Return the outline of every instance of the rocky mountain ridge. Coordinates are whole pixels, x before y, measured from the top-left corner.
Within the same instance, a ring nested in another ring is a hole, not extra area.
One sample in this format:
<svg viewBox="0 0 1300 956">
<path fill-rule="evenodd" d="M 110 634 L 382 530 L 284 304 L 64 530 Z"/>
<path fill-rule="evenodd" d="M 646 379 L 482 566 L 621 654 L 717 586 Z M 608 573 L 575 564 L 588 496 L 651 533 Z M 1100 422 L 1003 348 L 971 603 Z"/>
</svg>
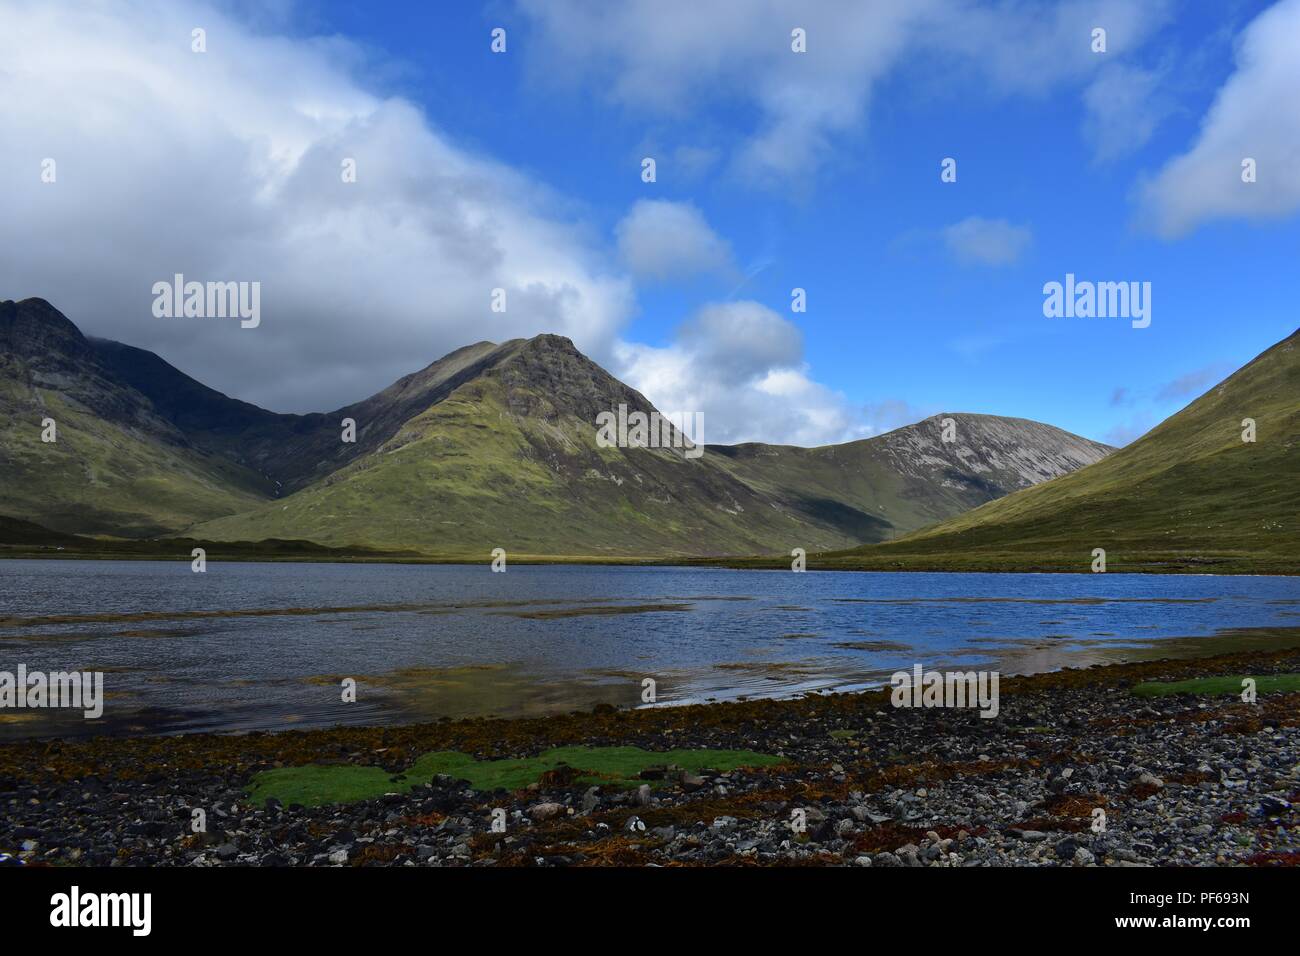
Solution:
<svg viewBox="0 0 1300 956">
<path fill-rule="evenodd" d="M 650 415 L 655 406 L 557 335 L 465 346 L 363 400 L 328 413 L 281 415 L 216 392 L 143 349 L 84 335 L 44 299 L 0 303 L 0 408 L 7 422 L 0 434 L 0 513 L 65 532 L 147 536 L 184 532 L 221 540 L 304 539 L 331 546 L 356 545 L 439 554 L 476 554 L 495 547 L 535 554 L 665 556 L 829 549 L 891 538 L 1103 458 L 1111 449 L 1039 422 L 957 413 L 935 417 L 870 439 L 818 448 L 764 445 L 710 446 L 696 459 L 675 448 L 603 447 L 595 440 L 597 415 L 623 406 Z M 41 444 L 37 425 L 47 411 L 59 421 L 60 444 Z M 355 420 L 355 442 L 342 440 L 344 419 Z M 956 428 L 951 442 L 941 436 L 945 418 Z"/>
</svg>

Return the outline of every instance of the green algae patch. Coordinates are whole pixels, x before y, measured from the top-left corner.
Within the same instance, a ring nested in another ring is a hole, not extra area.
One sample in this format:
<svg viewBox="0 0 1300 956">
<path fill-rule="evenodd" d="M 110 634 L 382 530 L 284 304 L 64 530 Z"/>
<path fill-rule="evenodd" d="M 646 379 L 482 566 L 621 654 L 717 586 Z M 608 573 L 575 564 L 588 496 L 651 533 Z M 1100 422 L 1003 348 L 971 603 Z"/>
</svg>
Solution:
<svg viewBox="0 0 1300 956">
<path fill-rule="evenodd" d="M 1193 694 L 1214 696 L 1230 694 L 1239 696 L 1243 691 L 1243 682 L 1249 675 L 1236 675 L 1199 678 L 1173 682 L 1144 682 L 1133 687 L 1133 694 L 1148 697 L 1157 697 L 1178 694 Z M 1300 692 L 1300 674 L 1274 674 L 1254 677 L 1256 694 Z"/>
<path fill-rule="evenodd" d="M 371 799 L 389 793 L 405 793 L 441 774 L 468 781 L 475 790 L 518 790 L 542 779 L 543 775 L 559 771 L 558 777 L 574 785 L 632 786 L 642 782 L 638 777 L 643 770 L 674 765 L 692 773 L 706 768 L 720 771 L 781 764 L 784 758 L 743 750 L 688 749 L 655 752 L 633 747 L 596 747 L 572 746 L 551 749 L 535 757 L 481 761 L 457 751 L 439 751 L 421 755 L 408 770 L 397 775 L 378 767 L 347 765 L 312 765 L 278 768 L 255 774 L 246 790 L 250 799 L 259 804 L 272 797 L 285 805 L 317 806 Z"/>
</svg>

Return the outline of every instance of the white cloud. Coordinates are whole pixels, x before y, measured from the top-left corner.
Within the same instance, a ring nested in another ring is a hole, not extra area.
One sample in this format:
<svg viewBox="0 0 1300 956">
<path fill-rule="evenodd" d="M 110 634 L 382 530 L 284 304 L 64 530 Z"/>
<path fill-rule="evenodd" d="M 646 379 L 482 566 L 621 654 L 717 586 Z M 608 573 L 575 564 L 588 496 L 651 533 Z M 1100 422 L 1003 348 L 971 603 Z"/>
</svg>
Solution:
<svg viewBox="0 0 1300 956">
<path fill-rule="evenodd" d="M 1058 83 L 1083 80 L 1113 66 L 1118 61 L 1131 55 L 1171 18 L 1172 0 L 1146 0 L 1142 4 L 1124 0 L 1064 0 L 1046 5 L 1028 0 L 995 0 L 976 4 L 953 0 L 944 0 L 926 39 L 931 48 L 960 59 L 947 65 L 972 70 L 1002 93 L 1046 96 Z M 1106 30 L 1106 52 L 1092 51 L 1092 32 L 1096 27 Z"/>
<path fill-rule="evenodd" d="M 716 147 L 685 144 L 677 147 L 672 153 L 672 166 L 671 171 L 675 177 L 687 182 L 700 179 L 717 164 L 721 156 L 721 151 Z"/>
<path fill-rule="evenodd" d="M 747 115 L 735 105 L 755 106 L 757 115 L 732 157 L 734 168 L 747 178 L 784 184 L 796 181 L 826 158 L 836 140 L 861 129 L 878 82 L 907 65 L 916 63 L 929 82 L 966 84 L 966 74 L 996 94 L 1043 96 L 1061 82 L 1078 82 L 1137 48 L 1168 18 L 1169 0 L 1071 0 L 1049 6 L 1013 0 L 977 5 L 961 0 L 831 0 L 795 6 L 781 0 L 636 0 L 595 4 L 574 0 L 516 0 L 518 6 L 540 28 L 528 51 L 539 81 L 590 81 L 604 96 L 633 110 L 680 117 L 707 100 L 724 104 L 736 115 Z M 1107 54 L 1090 51 L 1091 30 L 1098 25 L 1108 29 Z M 791 52 L 791 29 L 806 29 L 807 53 Z"/>
<path fill-rule="evenodd" d="M 1003 219 L 995 220 L 972 216 L 942 229 L 943 239 L 950 252 L 960 261 L 965 263 L 998 266 L 1014 264 L 1032 242 L 1032 230 L 1027 226 L 1016 226 Z"/>
<path fill-rule="evenodd" d="M 793 324 L 758 302 L 741 301 L 705 306 L 682 327 L 672 345 L 662 348 L 625 342 L 616 349 L 615 374 L 647 396 L 661 411 L 703 413 L 705 442 L 725 444 L 749 441 L 767 441 L 803 445 L 816 445 L 864 437 L 874 432 L 861 410 L 853 407 L 842 395 L 812 380 L 803 355 L 802 335 Z"/>
<path fill-rule="evenodd" d="M 1127 422 L 1117 424 L 1108 430 L 1102 439 L 1103 443 L 1110 445 L 1117 448 L 1126 446 L 1146 434 L 1154 426 L 1155 422 L 1149 413 L 1140 413 Z"/>
<path fill-rule="evenodd" d="M 639 200 L 615 229 L 622 260 L 636 276 L 656 280 L 665 280 L 709 273 L 727 274 L 734 271 L 730 246 L 714 233 L 699 210 L 691 203 L 660 200 Z"/>
<path fill-rule="evenodd" d="M 1139 149 L 1149 141 L 1159 124 L 1174 111 L 1172 100 L 1163 91 L 1162 83 L 1167 79 L 1166 71 L 1116 63 L 1104 67 L 1084 92 L 1086 115 L 1084 130 L 1086 136 L 1092 144 L 1098 161 L 1109 161 Z"/>
<path fill-rule="evenodd" d="M 571 203 L 516 171 L 455 143 L 410 101 L 374 94 L 359 77 L 370 72 L 362 50 L 341 40 L 292 40 L 265 32 L 280 23 L 274 17 L 255 32 L 215 8 L 193 2 L 65 5 L 0 0 L 0 122 L 7 146 L 0 153 L 5 253 L 0 258 L 0 295 L 46 297 L 87 332 L 149 348 L 208 385 L 276 410 L 319 411 L 370 395 L 420 365 L 475 340 L 562 333 L 599 361 L 645 357 L 647 365 L 625 368 L 666 409 L 699 407 L 690 382 L 711 377 L 706 394 L 716 432 L 774 441 L 830 440 L 854 432 L 853 416 L 840 398 L 804 374 L 797 330 L 744 308 L 723 307 L 730 324 L 706 309 L 673 350 L 654 350 L 619 338 L 634 305 L 634 282 L 610 257 L 603 238 L 573 216 Z M 687 267 L 730 268 L 730 251 L 690 205 L 663 203 L 640 205 L 624 224 L 625 250 L 640 269 L 672 275 Z M 221 319 L 157 319 L 152 314 L 152 285 L 180 272 L 190 279 L 262 282 L 262 322 L 255 331 Z M 726 421 L 738 404 L 723 391 L 732 384 L 758 402 L 753 420 Z M 189 32 L 198 24 L 207 30 L 207 53 L 191 53 Z M 57 183 L 39 182 L 44 157 L 57 161 Z M 357 183 L 341 182 L 341 160 L 357 160 Z M 507 289 L 506 313 L 489 311 L 495 287 Z M 702 148 L 681 154 L 698 168 L 712 161 Z"/>
<path fill-rule="evenodd" d="M 1262 220 L 1292 215 L 1300 206 L 1300 75 L 1300 0 L 1282 0 L 1251 21 L 1238 40 L 1236 70 L 1219 91 L 1202 123 L 1198 139 L 1188 152 L 1170 161 L 1142 191 L 1144 217 L 1161 236 L 1172 238 L 1184 235 L 1205 221 L 1224 218 Z M 1256 159 L 1258 182 L 1242 183 L 1242 159 Z"/>
<path fill-rule="evenodd" d="M 1168 382 L 1160 388 L 1156 395 L 1156 402 L 1166 402 L 1181 401 L 1198 397 L 1227 377 L 1235 369 L 1232 364 L 1225 362 L 1216 362 L 1209 365 L 1196 369 Z"/>
<path fill-rule="evenodd" d="M 869 434 L 877 434 L 887 432 L 906 425 L 912 424 L 938 413 L 938 408 L 923 409 L 904 400 L 887 399 L 882 401 L 869 403 L 860 409 L 859 416 Z"/>
<path fill-rule="evenodd" d="M 555 195 L 509 168 L 454 144 L 408 101 L 371 94 L 361 82 L 362 52 L 340 40 L 293 40 L 249 31 L 214 8 L 195 3 L 63 4 L 0 0 L 0 124 L 6 140 L 0 158 L 5 253 L 0 258 L 0 287 L 6 297 L 45 296 L 88 332 L 148 347 L 215 388 L 281 410 L 320 410 L 360 398 L 466 342 L 557 331 L 592 353 L 607 351 L 632 308 L 632 287 Z M 254 331 L 223 320 L 153 318 L 151 285 L 178 272 L 191 279 L 261 281 L 262 324 Z M 340 163 L 346 156 L 357 159 L 357 183 L 342 183 Z M 207 53 L 190 52 L 191 28 L 207 29 Z M 41 160 L 57 161 L 57 183 L 40 182 Z M 506 313 L 490 312 L 491 291 L 507 289 Z"/>
</svg>

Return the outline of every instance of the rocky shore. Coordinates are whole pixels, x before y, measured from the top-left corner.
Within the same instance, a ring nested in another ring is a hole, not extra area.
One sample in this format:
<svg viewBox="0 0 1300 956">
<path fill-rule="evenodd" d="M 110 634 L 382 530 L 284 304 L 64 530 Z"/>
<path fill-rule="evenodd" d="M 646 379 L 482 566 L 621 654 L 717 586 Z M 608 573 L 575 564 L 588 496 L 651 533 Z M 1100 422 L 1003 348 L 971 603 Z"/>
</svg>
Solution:
<svg viewBox="0 0 1300 956">
<path fill-rule="evenodd" d="M 0 858 L 10 865 L 208 866 L 465 866 L 696 865 L 975 866 L 1296 865 L 1300 854 L 1300 694 L 1271 694 L 1248 704 L 1233 696 L 1140 698 L 1130 691 L 1136 682 L 1217 675 L 1300 673 L 1300 649 L 1118 665 L 1002 680 L 1000 714 L 988 721 L 969 709 L 894 709 L 886 692 L 622 711 L 610 708 L 540 719 L 447 721 L 424 725 L 227 736 L 206 735 L 27 742 L 0 746 Z M 429 750 L 459 750 L 481 759 L 525 756 L 568 744 L 751 750 L 786 757 L 782 766 L 696 774 L 666 767 L 649 770 L 636 788 L 584 787 L 562 770 L 519 792 L 476 793 L 464 782 L 437 776 L 407 792 L 351 804 L 312 808 L 250 803 L 243 789 L 258 770 L 309 763 L 373 764 L 398 774 Z M 205 811 L 206 833 L 191 830 L 196 808 Z"/>
</svg>

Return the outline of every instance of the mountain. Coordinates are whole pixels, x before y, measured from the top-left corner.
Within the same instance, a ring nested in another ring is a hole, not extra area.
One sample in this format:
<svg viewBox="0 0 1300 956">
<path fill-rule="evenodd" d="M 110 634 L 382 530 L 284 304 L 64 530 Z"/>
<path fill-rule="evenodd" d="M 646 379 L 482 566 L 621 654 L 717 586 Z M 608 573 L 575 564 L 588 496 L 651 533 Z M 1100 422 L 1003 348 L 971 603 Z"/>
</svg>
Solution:
<svg viewBox="0 0 1300 956">
<path fill-rule="evenodd" d="M 379 448 L 281 503 L 199 525 L 193 533 L 216 539 L 245 539 L 257 533 L 301 537 L 333 545 L 358 542 L 377 548 L 413 547 L 431 553 L 485 554 L 495 547 L 528 554 L 649 555 L 745 553 L 757 546 L 816 549 L 829 541 L 873 541 L 958 512 L 992 497 L 1099 458 L 1108 449 L 1036 423 L 959 416 L 972 433 L 997 435 L 998 446 L 976 454 L 966 445 L 943 445 L 933 420 L 877 440 L 824 449 L 709 446 L 693 460 L 674 449 L 598 448 L 594 426 L 598 414 L 625 404 L 632 411 L 653 412 L 651 403 L 585 357 L 565 338 L 545 335 L 504 344 L 475 363 L 477 374 L 403 427 Z M 1046 450 L 1023 448 L 1024 437 L 1044 443 Z M 903 461 L 909 448 L 918 461 Z"/>
<path fill-rule="evenodd" d="M 0 513 L 61 531 L 142 537 L 181 533 L 214 541 L 301 539 L 324 545 L 481 556 L 500 546 L 511 553 L 602 557 L 743 554 L 802 547 L 811 552 L 882 541 L 1103 458 L 1111 449 L 1037 422 L 976 415 L 941 416 L 874 438 L 816 449 L 753 444 L 696 449 L 599 447 L 596 416 L 625 404 L 630 412 L 654 413 L 651 402 L 582 355 L 568 339 L 553 335 L 463 347 L 361 402 L 323 414 L 281 415 L 226 396 L 192 379 L 149 351 L 86 336 L 47 302 L 31 299 L 0 304 L 0 398 L 10 426 L 0 436 Z M 38 423 L 48 413 L 58 421 L 59 443 L 42 446 Z M 356 442 L 341 441 L 343 419 L 356 421 Z M 941 441 L 944 418 L 953 419 L 954 441 Z"/>
<path fill-rule="evenodd" d="M 721 456 L 723 467 L 751 486 L 778 494 L 796 494 L 810 510 L 835 508 L 837 502 L 857 502 L 889 526 L 887 538 L 921 528 L 1010 493 L 1065 474 L 1100 460 L 1114 449 L 1045 424 L 1021 419 L 962 413 L 941 413 L 918 423 L 871 438 L 837 445 L 809 448 L 752 443 L 733 446 L 709 446 L 709 453 Z M 952 421 L 952 442 L 943 441 L 944 420 Z M 881 541 L 883 537 L 863 527 L 864 538 Z"/>
<path fill-rule="evenodd" d="M 95 348 L 68 319 L 43 300 L 0 301 L 0 514 L 26 519 L 59 531 L 147 536 L 179 528 L 192 522 L 253 507 L 265 499 L 265 482 L 255 473 L 226 458 L 200 449 L 144 396 L 99 363 Z M 53 442 L 42 441 L 43 420 L 54 420 Z"/>
<path fill-rule="evenodd" d="M 623 403 L 631 411 L 653 412 L 650 402 L 580 354 L 566 338 L 544 335 L 496 346 L 473 362 L 473 374 L 403 423 L 390 437 L 308 489 L 252 512 L 211 521 L 194 528 L 195 535 L 217 539 L 245 539 L 255 534 L 306 538 L 327 544 L 360 542 L 377 548 L 413 547 L 424 552 L 485 555 L 495 547 L 532 554 L 653 555 L 716 548 L 728 553 L 789 540 L 842 541 L 851 537 L 831 522 L 818 523 L 769 495 L 760 494 L 711 463 L 708 454 L 689 460 L 681 449 L 597 447 L 595 417 Z"/>
<path fill-rule="evenodd" d="M 393 436 L 403 423 L 447 396 L 457 385 L 479 373 L 482 359 L 497 347 L 487 341 L 458 350 L 363 401 L 330 412 L 304 415 L 279 414 L 230 398 L 188 377 L 151 352 L 107 340 L 89 339 L 102 365 L 153 403 L 157 411 L 179 429 L 198 447 L 254 470 L 275 486 L 271 492 L 277 497 L 302 488 L 375 449 Z M 349 417 L 356 422 L 356 443 L 341 442 L 342 421 Z"/>
<path fill-rule="evenodd" d="M 1132 444 L 1099 462 L 1057 479 L 1022 490 L 895 541 L 809 559 L 809 567 L 1071 570 L 1090 571 L 1093 548 L 1105 549 L 1108 570 L 1196 570 L 1221 572 L 1300 573 L 1300 511 L 1296 486 L 1300 478 L 1300 330 L 1274 346 Z M 1255 422 L 1255 442 L 1243 441 L 1245 419 Z"/>
</svg>

